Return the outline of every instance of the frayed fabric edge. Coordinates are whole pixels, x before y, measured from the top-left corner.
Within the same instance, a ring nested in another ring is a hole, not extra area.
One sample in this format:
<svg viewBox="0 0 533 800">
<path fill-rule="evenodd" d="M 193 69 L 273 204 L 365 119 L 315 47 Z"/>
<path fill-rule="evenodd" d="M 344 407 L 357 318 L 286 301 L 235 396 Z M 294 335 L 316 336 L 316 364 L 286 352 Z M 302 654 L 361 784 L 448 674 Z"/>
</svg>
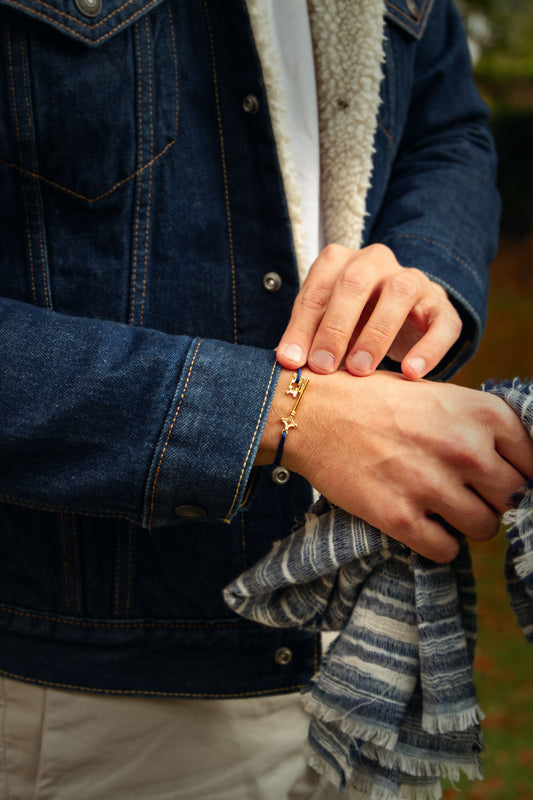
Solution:
<svg viewBox="0 0 533 800">
<path fill-rule="evenodd" d="M 415 778 L 446 778 L 456 782 L 463 775 L 470 780 L 482 780 L 483 776 L 481 768 L 481 761 L 477 755 L 459 757 L 440 762 L 430 758 L 425 759 L 392 752 L 375 746 L 371 744 L 365 744 L 361 752 L 367 758 L 377 762 L 381 766 L 388 769 L 396 769 L 407 776 Z"/>
<path fill-rule="evenodd" d="M 353 718 L 350 718 L 316 700 L 311 694 L 303 694 L 302 701 L 305 711 L 319 720 L 325 723 L 333 723 L 337 724 L 340 730 L 354 739 L 358 739 L 370 741 L 377 745 L 392 751 L 396 745 L 398 740 L 398 731 L 391 732 L 380 729 L 367 723 L 363 723 L 360 721 L 354 722 Z"/>
<path fill-rule="evenodd" d="M 431 715 L 426 712 L 422 716 L 421 726 L 423 730 L 431 734 L 443 734 L 457 732 L 461 732 L 478 725 L 485 715 L 476 703 L 470 709 L 447 714 Z"/>
<path fill-rule="evenodd" d="M 411 785 L 407 782 L 400 786 L 398 790 L 392 791 L 382 786 L 377 786 L 373 780 L 354 771 L 346 778 L 346 787 L 342 786 L 341 779 L 334 769 L 328 764 L 319 755 L 312 753 L 308 758 L 307 762 L 310 767 L 333 786 L 345 800 L 439 800 L 442 796 L 442 790 L 440 780 L 421 786 Z"/>
</svg>

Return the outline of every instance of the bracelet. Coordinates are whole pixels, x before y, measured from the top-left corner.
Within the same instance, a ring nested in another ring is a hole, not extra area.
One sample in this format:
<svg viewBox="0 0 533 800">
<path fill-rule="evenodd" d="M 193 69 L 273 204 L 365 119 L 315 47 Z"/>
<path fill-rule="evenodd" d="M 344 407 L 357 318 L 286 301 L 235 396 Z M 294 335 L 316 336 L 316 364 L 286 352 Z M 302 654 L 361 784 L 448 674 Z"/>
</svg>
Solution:
<svg viewBox="0 0 533 800">
<path fill-rule="evenodd" d="M 289 429 L 298 426 L 294 417 L 305 390 L 309 382 L 310 378 L 301 378 L 302 369 L 300 367 L 297 373 L 294 373 L 286 393 L 288 395 L 292 395 L 296 400 L 290 413 L 287 417 L 280 419 L 283 425 L 283 429 L 277 450 L 274 463 L 274 468 L 280 465 L 286 439 Z"/>
</svg>

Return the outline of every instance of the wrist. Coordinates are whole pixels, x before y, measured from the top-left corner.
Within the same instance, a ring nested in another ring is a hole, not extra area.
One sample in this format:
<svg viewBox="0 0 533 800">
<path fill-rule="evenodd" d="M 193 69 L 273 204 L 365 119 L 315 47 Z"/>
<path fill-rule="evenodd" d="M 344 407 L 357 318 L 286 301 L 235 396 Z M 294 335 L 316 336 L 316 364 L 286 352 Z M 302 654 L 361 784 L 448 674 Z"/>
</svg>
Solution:
<svg viewBox="0 0 533 800">
<path fill-rule="evenodd" d="M 263 433 L 255 462 L 255 465 L 280 464 L 285 454 L 285 445 L 289 438 L 297 436 L 301 431 L 296 429 L 300 427 L 296 419 L 298 411 L 298 419 L 300 419 L 300 403 L 311 377 L 311 373 L 300 369 L 296 373 L 282 368 L 271 407 Z"/>
</svg>

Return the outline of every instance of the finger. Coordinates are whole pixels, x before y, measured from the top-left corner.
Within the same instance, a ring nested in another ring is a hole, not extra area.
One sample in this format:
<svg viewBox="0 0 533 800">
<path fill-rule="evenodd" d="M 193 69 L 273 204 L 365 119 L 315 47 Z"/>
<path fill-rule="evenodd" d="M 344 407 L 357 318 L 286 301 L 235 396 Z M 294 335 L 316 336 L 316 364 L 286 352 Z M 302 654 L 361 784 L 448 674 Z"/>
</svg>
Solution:
<svg viewBox="0 0 533 800">
<path fill-rule="evenodd" d="M 436 367 L 449 350 L 458 339 L 462 329 L 462 322 L 460 316 L 449 302 L 446 306 L 435 309 L 430 318 L 428 329 L 403 358 L 401 368 L 404 376 L 412 380 L 420 379 Z"/>
<path fill-rule="evenodd" d="M 315 371 L 323 374 L 336 371 L 345 355 L 362 313 L 369 302 L 381 279 L 377 275 L 374 265 L 359 259 L 355 259 L 348 262 L 334 286 L 329 302 L 312 343 L 308 360 L 309 366 Z"/>
<path fill-rule="evenodd" d="M 449 563 L 459 554 L 459 543 L 456 537 L 451 533 L 436 519 L 429 516 L 418 517 L 402 520 L 401 516 L 397 517 L 392 526 L 382 532 L 401 542 L 420 555 L 438 563 Z"/>
<path fill-rule="evenodd" d="M 498 457 L 497 468 L 501 471 L 496 481 L 501 483 L 502 489 L 507 497 L 520 489 L 529 479 L 533 478 L 533 440 L 518 415 L 502 398 L 488 392 L 484 392 L 479 394 L 477 411 L 485 428 L 492 433 L 494 450 Z M 507 478 L 502 478 L 504 469 L 507 473 Z M 528 402 L 533 403 L 533 396 Z"/>
<path fill-rule="evenodd" d="M 390 349 L 412 310 L 420 300 L 423 288 L 419 273 L 413 270 L 403 269 L 389 276 L 383 284 L 380 296 L 367 322 L 346 358 L 346 369 L 354 375 L 369 375 L 378 365 Z"/>
<path fill-rule="evenodd" d="M 277 359 L 284 368 L 291 369 L 302 366 L 307 362 L 310 348 L 328 305 L 339 272 L 343 267 L 349 250 L 339 246 L 329 246 L 319 256 L 313 264 L 295 300 L 288 325 L 276 349 Z"/>
<path fill-rule="evenodd" d="M 432 514 L 436 514 L 450 526 L 474 541 L 484 541 L 494 537 L 498 532 L 500 524 L 500 517 L 497 509 L 470 487 L 465 486 L 455 492 L 452 500 L 447 501 L 446 498 L 442 498 L 433 505 Z M 495 500 L 494 494 L 490 496 Z"/>
</svg>

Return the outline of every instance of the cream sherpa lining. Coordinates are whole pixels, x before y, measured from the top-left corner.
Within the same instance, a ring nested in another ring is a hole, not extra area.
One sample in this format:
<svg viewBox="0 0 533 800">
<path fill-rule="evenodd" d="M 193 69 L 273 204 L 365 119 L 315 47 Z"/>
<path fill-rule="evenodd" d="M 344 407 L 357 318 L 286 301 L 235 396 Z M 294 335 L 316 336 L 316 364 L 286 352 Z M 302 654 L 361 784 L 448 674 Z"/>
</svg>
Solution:
<svg viewBox="0 0 533 800">
<path fill-rule="evenodd" d="M 324 215 L 325 241 L 339 243 L 355 249 L 360 248 L 366 210 L 366 196 L 370 185 L 382 70 L 385 7 L 383 1 L 353 0 L 308 0 L 316 71 L 319 119 L 321 171 L 321 199 Z M 247 0 L 248 11 L 262 70 L 292 228 L 300 281 L 305 277 L 307 268 L 304 245 L 305 239 L 300 204 L 300 193 L 291 154 L 285 97 L 268 15 L 261 0 Z"/>
</svg>

